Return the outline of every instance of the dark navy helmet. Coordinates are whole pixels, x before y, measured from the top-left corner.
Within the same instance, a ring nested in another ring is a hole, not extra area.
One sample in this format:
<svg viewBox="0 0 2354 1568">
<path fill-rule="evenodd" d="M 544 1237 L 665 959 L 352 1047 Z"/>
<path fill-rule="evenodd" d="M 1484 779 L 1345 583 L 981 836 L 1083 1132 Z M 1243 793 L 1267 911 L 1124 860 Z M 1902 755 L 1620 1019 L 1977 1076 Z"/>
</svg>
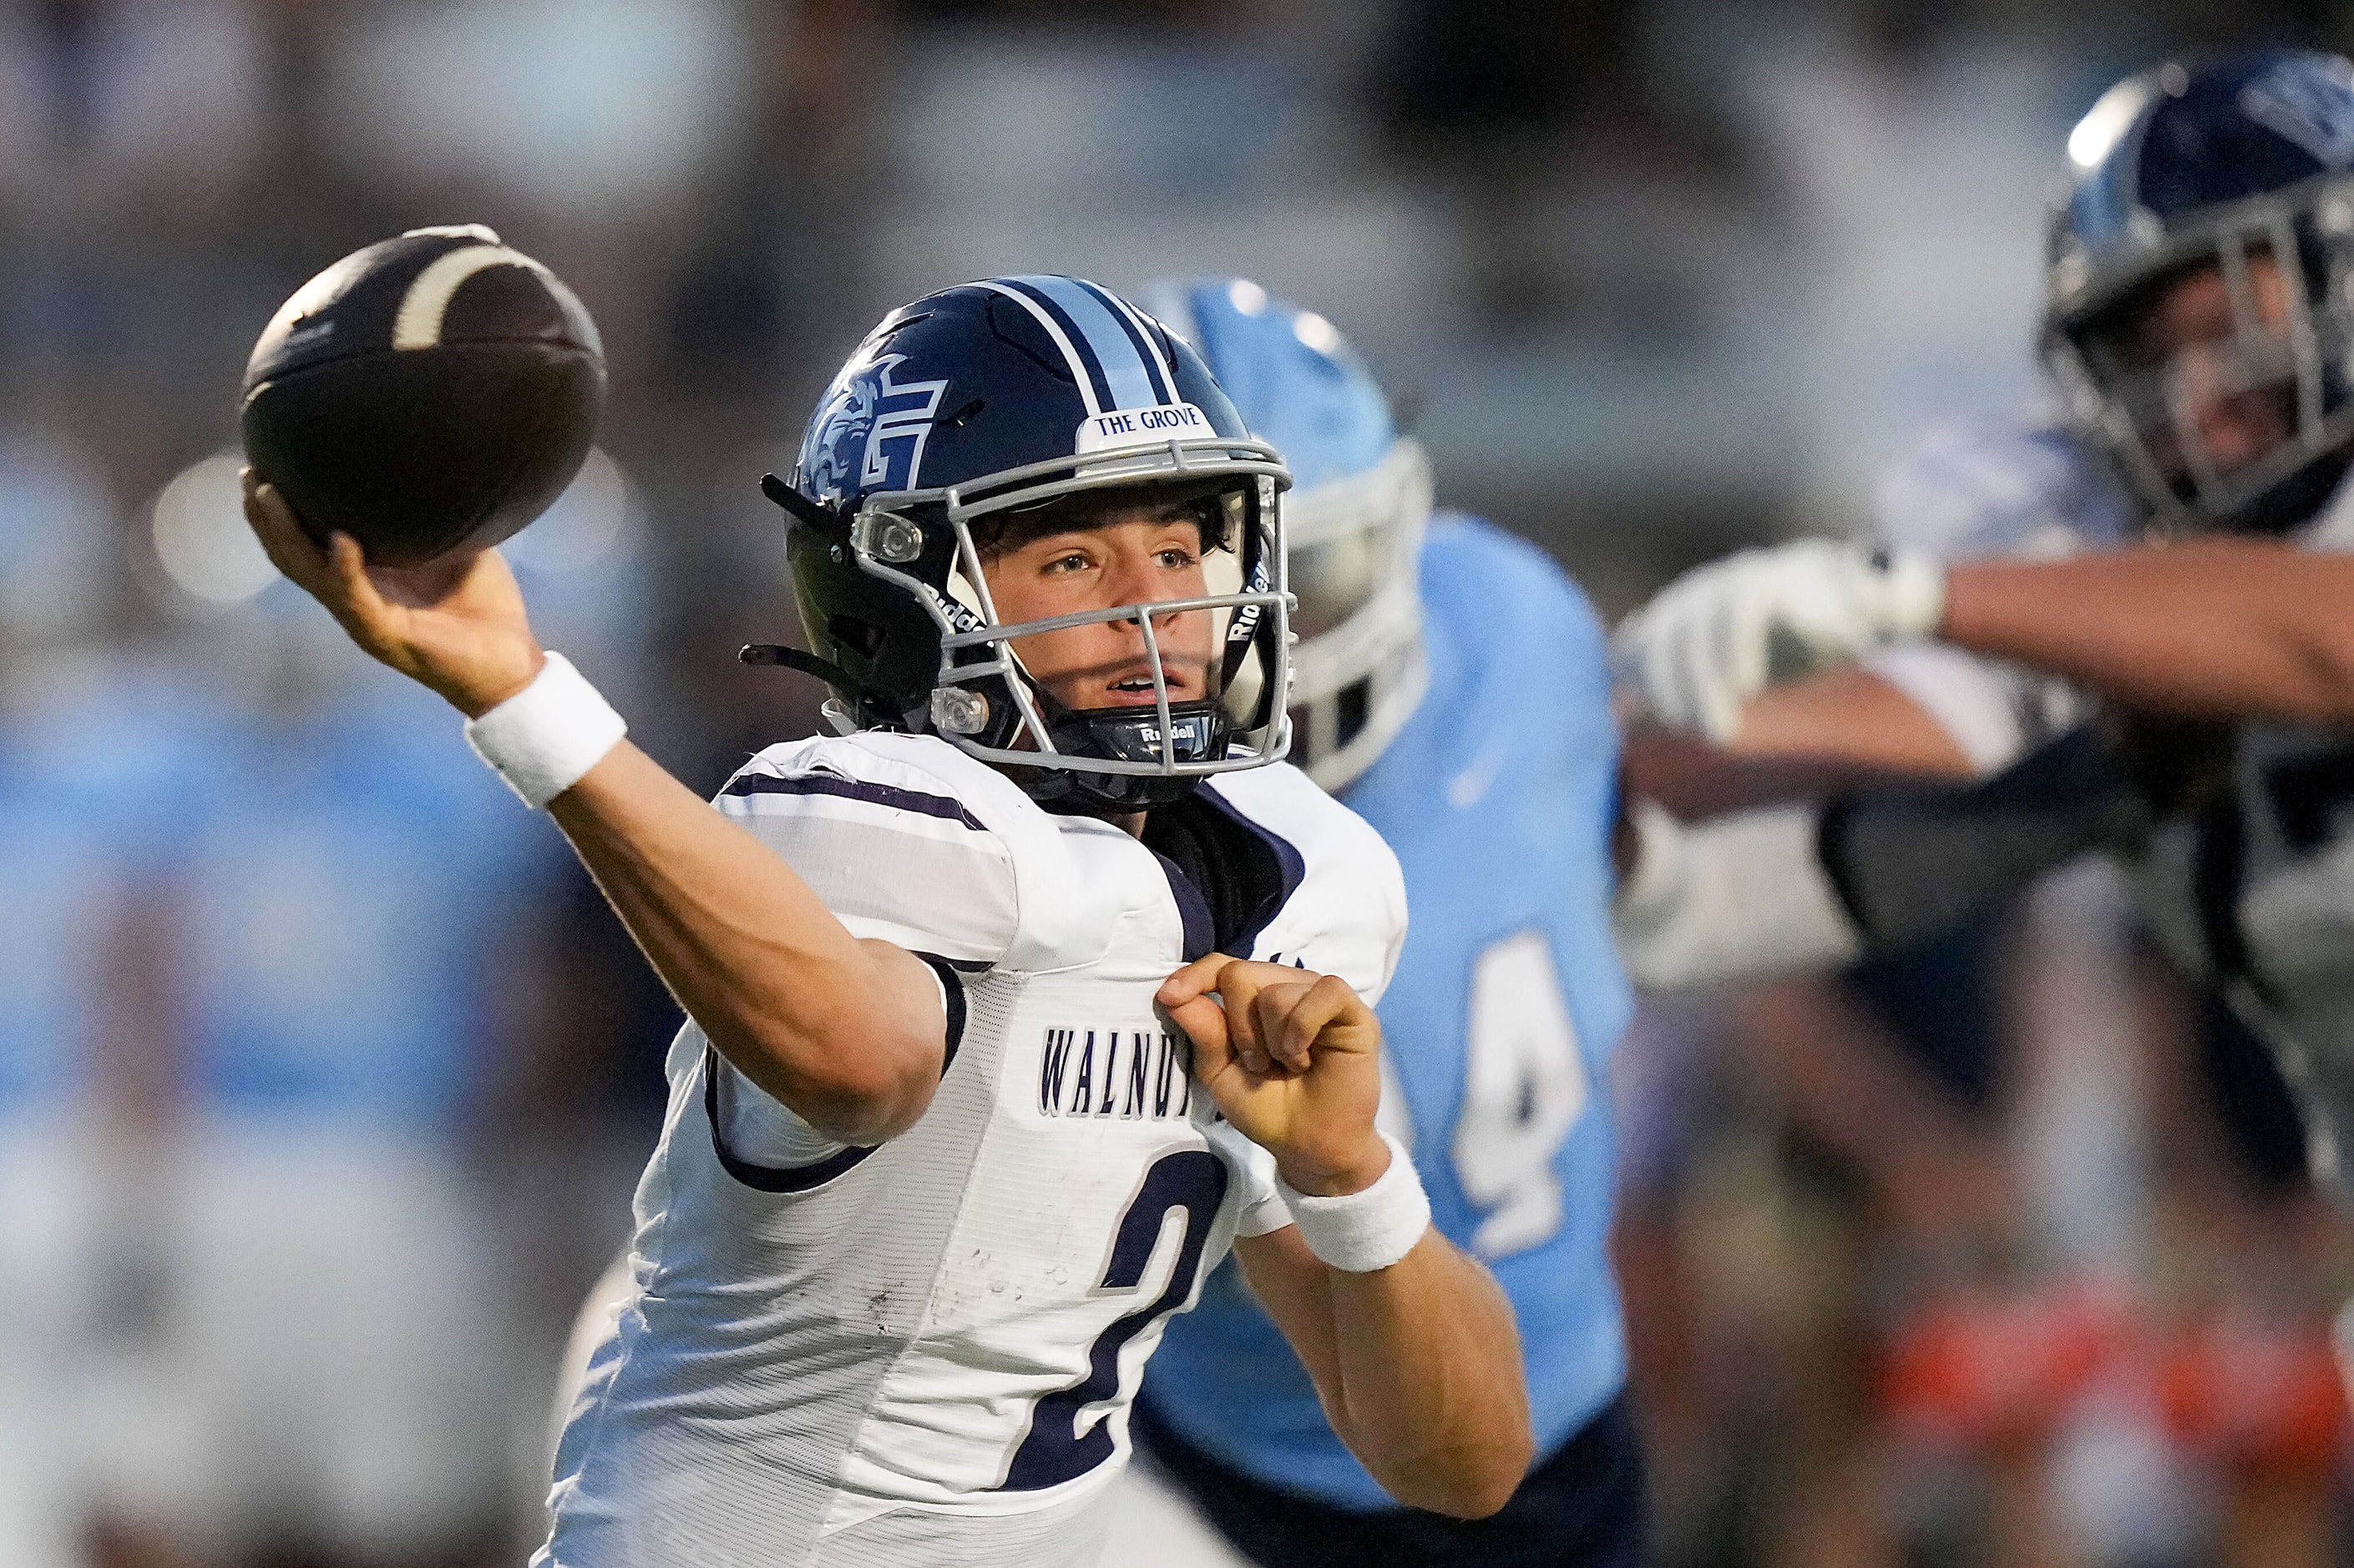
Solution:
<svg viewBox="0 0 2354 1568">
<path fill-rule="evenodd" d="M 1195 351 L 1157 322 L 1100 286 L 1065 277 L 992 278 L 938 292 L 890 313 L 834 376 L 811 419 L 792 476 L 763 487 L 790 515 L 787 551 L 802 620 L 837 697 L 828 714 L 838 727 L 887 727 L 938 734 L 973 756 L 1006 768 L 1042 803 L 1063 810 L 1125 812 L 1182 798 L 1204 776 L 1278 761 L 1288 748 L 1288 614 L 1279 495 L 1291 480 L 1275 449 L 1253 437 Z M 1082 493 L 1143 492 L 1195 504 L 1204 522 L 1210 592 L 1200 599 L 1116 607 L 1024 624 L 1002 621 L 982 569 L 989 547 L 1021 514 Z M 1200 610 L 1217 618 L 1210 696 L 1173 702 L 1159 659 L 1152 659 L 1153 705 L 1068 709 L 1028 674 L 1010 643 L 1020 638 L 1089 622 L 1133 621 L 1154 649 L 1155 619 Z"/>
<path fill-rule="evenodd" d="M 1139 294 L 1145 307 L 1197 346 L 1251 427 L 1282 451 L 1296 485 L 1285 503 L 1289 588 L 1297 602 L 1292 621 L 1301 639 L 1292 658 L 1293 758 L 1327 789 L 1341 789 L 1363 772 L 1410 718 L 1429 683 L 1418 585 L 1419 553 L 1433 501 L 1429 465 L 1417 441 L 1399 435 L 1380 386 L 1329 319 L 1279 300 L 1248 279 L 1210 278 L 1154 283 Z"/>
<path fill-rule="evenodd" d="M 2348 299 L 2354 216 L 2354 63 L 2325 53 L 2275 48 L 2201 62 L 2170 62 L 2122 81 L 2096 102 L 2068 138 L 2072 182 L 2049 227 L 2042 352 L 2077 426 L 2103 447 L 2158 527 L 2283 530 L 2308 519 L 2345 474 L 2354 424 L 2348 355 L 2354 351 L 2354 302 Z M 2152 306 L 2172 281 L 2211 267 L 2229 302 L 2231 328 L 2190 356 L 2157 353 L 2145 339 Z M 2256 455 L 2213 452 L 2195 417 L 2195 396 L 2263 398 L 2280 419 L 2284 438 Z"/>
</svg>

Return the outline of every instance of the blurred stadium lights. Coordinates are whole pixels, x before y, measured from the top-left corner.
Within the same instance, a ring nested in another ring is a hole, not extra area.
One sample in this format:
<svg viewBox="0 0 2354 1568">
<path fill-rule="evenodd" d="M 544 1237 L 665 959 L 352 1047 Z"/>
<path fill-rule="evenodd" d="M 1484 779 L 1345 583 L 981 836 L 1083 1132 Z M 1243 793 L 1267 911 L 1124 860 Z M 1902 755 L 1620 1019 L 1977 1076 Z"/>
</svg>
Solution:
<svg viewBox="0 0 2354 1568">
<path fill-rule="evenodd" d="M 1320 353 L 1331 354 L 1340 347 L 1341 337 L 1337 328 L 1325 317 L 1312 311 L 1303 311 L 1294 323 L 1294 334 L 1303 344 Z"/>
<path fill-rule="evenodd" d="M 178 473 L 159 493 L 152 509 L 152 535 L 156 559 L 172 583 L 196 599 L 218 607 L 241 603 L 260 592 L 279 576 L 242 516 L 240 472 L 245 461 L 240 452 L 229 451 L 208 456 Z"/>
<path fill-rule="evenodd" d="M 552 574 L 588 570 L 625 553 L 634 545 L 640 514 L 636 488 L 620 464 L 601 449 L 592 449 L 578 476 L 545 515 L 500 547 L 514 563 L 532 572 Z"/>
</svg>

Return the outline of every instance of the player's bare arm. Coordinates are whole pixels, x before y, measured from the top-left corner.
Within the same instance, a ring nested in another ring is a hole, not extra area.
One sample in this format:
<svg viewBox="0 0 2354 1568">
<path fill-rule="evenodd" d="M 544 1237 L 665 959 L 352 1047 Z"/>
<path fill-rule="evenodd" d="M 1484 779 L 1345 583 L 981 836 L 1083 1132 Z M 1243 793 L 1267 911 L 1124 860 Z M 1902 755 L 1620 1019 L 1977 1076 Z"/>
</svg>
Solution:
<svg viewBox="0 0 2354 1568">
<path fill-rule="evenodd" d="M 822 1134 L 846 1143 L 873 1144 L 906 1129 L 928 1106 L 944 1054 L 945 1017 L 931 970 L 892 943 L 855 938 L 779 857 L 624 740 L 549 806 L 552 815 L 672 992 L 730 1063 Z M 530 684 L 545 660 L 512 573 L 496 551 L 482 551 L 408 569 L 369 567 L 356 541 L 337 534 L 324 550 L 313 543 L 275 490 L 247 476 L 247 514 L 275 565 L 326 608 L 367 653 L 437 692 L 469 717 L 477 717 Z"/>
<path fill-rule="evenodd" d="M 2055 561 L 1975 560 L 1943 566 L 1913 556 L 1889 561 L 1822 541 L 1738 556 L 1681 578 L 1630 620 L 1618 638 L 1620 675 L 1654 715 L 1751 749 L 1786 750 L 1789 715 L 1758 707 L 1769 683 L 1848 661 L 1886 643 L 1930 640 L 2059 675 L 2137 708 L 2189 718 L 2240 718 L 2320 726 L 2354 725 L 2354 559 L 2266 539 L 2219 537 L 2149 545 Z"/>
<path fill-rule="evenodd" d="M 1332 1427 L 1389 1493 L 1405 1503 L 1462 1518 L 1482 1517 L 1503 1506 L 1525 1473 L 1534 1448 L 1511 1307 L 1489 1274 L 1431 1227 L 1395 1264 L 1362 1273 L 1329 1266 L 1310 1252 L 1296 1226 L 1235 1243 L 1247 1278 L 1312 1375 Z M 1358 1193 L 1381 1178 L 1393 1158 L 1373 1121 L 1380 1096 L 1378 1019 L 1360 996 L 1337 978 L 1214 954 L 1183 968 L 1164 985 L 1158 1000 L 1194 1043 L 1194 1071 L 1230 1123 L 1271 1153 L 1287 1185 L 1314 1198 Z"/>
<path fill-rule="evenodd" d="M 1935 635 L 1955 646 L 2031 665 L 2084 684 L 2135 707 L 2190 718 L 2245 718 L 2328 726 L 2354 726 L 2354 561 L 2268 539 L 2206 538 L 2048 562 L 1991 560 L 1955 564 L 1946 570 L 1945 612 Z"/>
</svg>

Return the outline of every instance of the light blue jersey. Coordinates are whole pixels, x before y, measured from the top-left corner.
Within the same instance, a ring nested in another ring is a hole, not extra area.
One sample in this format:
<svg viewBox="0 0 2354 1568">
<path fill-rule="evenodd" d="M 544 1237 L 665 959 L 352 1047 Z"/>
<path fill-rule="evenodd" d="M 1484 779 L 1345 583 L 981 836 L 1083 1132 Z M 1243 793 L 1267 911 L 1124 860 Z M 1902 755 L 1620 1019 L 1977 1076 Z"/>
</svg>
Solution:
<svg viewBox="0 0 2354 1568">
<path fill-rule="evenodd" d="M 1599 621 L 1583 594 L 1540 552 L 1482 522 L 1447 514 L 1434 520 L 1419 560 L 1431 684 L 1412 719 L 1344 797 L 1394 847 L 1405 870 L 1411 923 L 1403 956 L 1380 1012 L 1436 1224 L 1492 1268 L 1517 1311 L 1540 1449 L 1550 1453 L 1607 1404 L 1624 1385 L 1626 1355 L 1618 1298 L 1607 1258 L 1614 1156 L 1606 1088 L 1608 1058 L 1632 1011 L 1632 995 L 1611 941 L 1611 842 L 1617 753 Z M 1331 1432 L 1306 1372 L 1229 1263 L 1212 1278 L 1195 1312 L 1174 1319 L 1147 1373 L 1146 1398 L 1180 1436 L 1236 1469 L 1336 1506 L 1362 1510 L 1395 1506 Z"/>
<path fill-rule="evenodd" d="M 13 705 L 0 722 L 0 1132 L 23 1120 L 55 1120 L 77 1112 L 105 1025 L 109 930 L 125 906 L 148 894 L 155 864 L 167 862 L 202 789 L 190 777 L 198 735 L 182 683 L 154 664 L 80 659 L 44 672 L 39 696 Z"/>
<path fill-rule="evenodd" d="M 129 913 L 167 900 L 170 1049 L 184 1054 L 174 1074 L 191 1107 L 211 1116 L 279 1116 L 430 1132 L 451 1127 L 478 1085 L 510 938 L 543 906 L 565 869 L 561 844 L 466 750 L 450 710 L 429 692 L 354 658 L 355 669 L 334 698 L 300 715 L 275 715 L 215 679 L 128 657 L 93 661 L 0 730 L 0 1122 L 65 1115 L 88 1090 L 119 956 L 109 935 Z"/>
<path fill-rule="evenodd" d="M 543 909 L 563 867 L 560 843 L 466 750 L 441 700 L 385 670 L 359 668 L 334 702 L 298 716 L 218 709 L 207 758 L 219 787 L 183 847 L 192 1088 L 217 1115 L 287 1118 L 430 1135 L 451 1127 L 479 1086 L 502 991 L 526 951 L 513 945 Z"/>
</svg>

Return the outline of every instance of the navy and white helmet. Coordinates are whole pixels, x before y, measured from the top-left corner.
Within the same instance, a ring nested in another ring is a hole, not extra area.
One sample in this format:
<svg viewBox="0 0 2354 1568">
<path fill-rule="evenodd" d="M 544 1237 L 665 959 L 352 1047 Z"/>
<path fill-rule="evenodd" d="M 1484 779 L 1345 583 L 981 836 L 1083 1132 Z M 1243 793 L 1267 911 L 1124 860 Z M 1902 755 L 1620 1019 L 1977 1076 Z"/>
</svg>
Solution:
<svg viewBox="0 0 2354 1568">
<path fill-rule="evenodd" d="M 1301 639 L 1292 656 L 1293 758 L 1328 789 L 1341 789 L 1361 774 L 1407 722 L 1428 685 L 1416 564 L 1433 499 L 1430 469 L 1418 442 L 1398 435 L 1382 389 L 1329 320 L 1271 297 L 1249 280 L 1220 278 L 1158 283 L 1140 293 L 1146 307 L 1197 347 L 1253 430 L 1282 450 L 1296 486 L 1285 503 L 1294 624 Z"/>
<path fill-rule="evenodd" d="M 2095 103 L 2069 136 L 2071 184 L 2050 221 L 2041 350 L 2075 423 L 2105 450 L 2158 527 L 2281 530 L 2309 518 L 2345 474 L 2354 424 L 2348 355 L 2354 351 L 2354 301 L 2348 296 L 2354 249 L 2354 65 L 2338 56 L 2272 48 L 2200 63 L 2168 63 L 2121 81 Z M 2210 387 L 2278 397 L 2292 414 L 2289 439 L 2253 461 L 2225 468 L 2208 453 L 2188 411 L 2179 367 L 2137 351 L 2135 328 L 2160 285 L 2200 265 L 2219 269 L 2235 324 L 2231 339 L 2204 351 L 2202 377 Z M 2251 259 L 2271 257 L 2289 282 L 2285 321 L 2268 321 L 2251 284 Z"/>
<path fill-rule="evenodd" d="M 1007 768 L 1034 799 L 1053 809 L 1087 812 L 1134 810 L 1182 798 L 1204 776 L 1278 761 L 1288 748 L 1288 616 L 1279 495 L 1291 480 L 1275 448 L 1255 439 L 1195 352 L 1158 323 L 1097 285 L 1061 276 L 997 278 L 945 290 L 890 313 L 834 376 L 811 418 L 790 481 L 764 480 L 764 491 L 791 514 L 787 552 L 803 623 L 837 694 L 828 715 L 837 727 L 887 727 L 938 734 L 973 756 Z M 997 615 L 982 569 L 982 550 L 1014 514 L 1078 493 L 1136 489 L 1202 503 L 1211 592 L 1205 598 L 1008 624 Z M 1154 614 L 1211 611 L 1219 625 L 1211 697 L 1175 702 L 1154 659 L 1155 705 L 1073 711 L 1032 680 L 1009 644 L 1018 638 L 1093 621 L 1135 621 L 1151 642 Z"/>
</svg>

